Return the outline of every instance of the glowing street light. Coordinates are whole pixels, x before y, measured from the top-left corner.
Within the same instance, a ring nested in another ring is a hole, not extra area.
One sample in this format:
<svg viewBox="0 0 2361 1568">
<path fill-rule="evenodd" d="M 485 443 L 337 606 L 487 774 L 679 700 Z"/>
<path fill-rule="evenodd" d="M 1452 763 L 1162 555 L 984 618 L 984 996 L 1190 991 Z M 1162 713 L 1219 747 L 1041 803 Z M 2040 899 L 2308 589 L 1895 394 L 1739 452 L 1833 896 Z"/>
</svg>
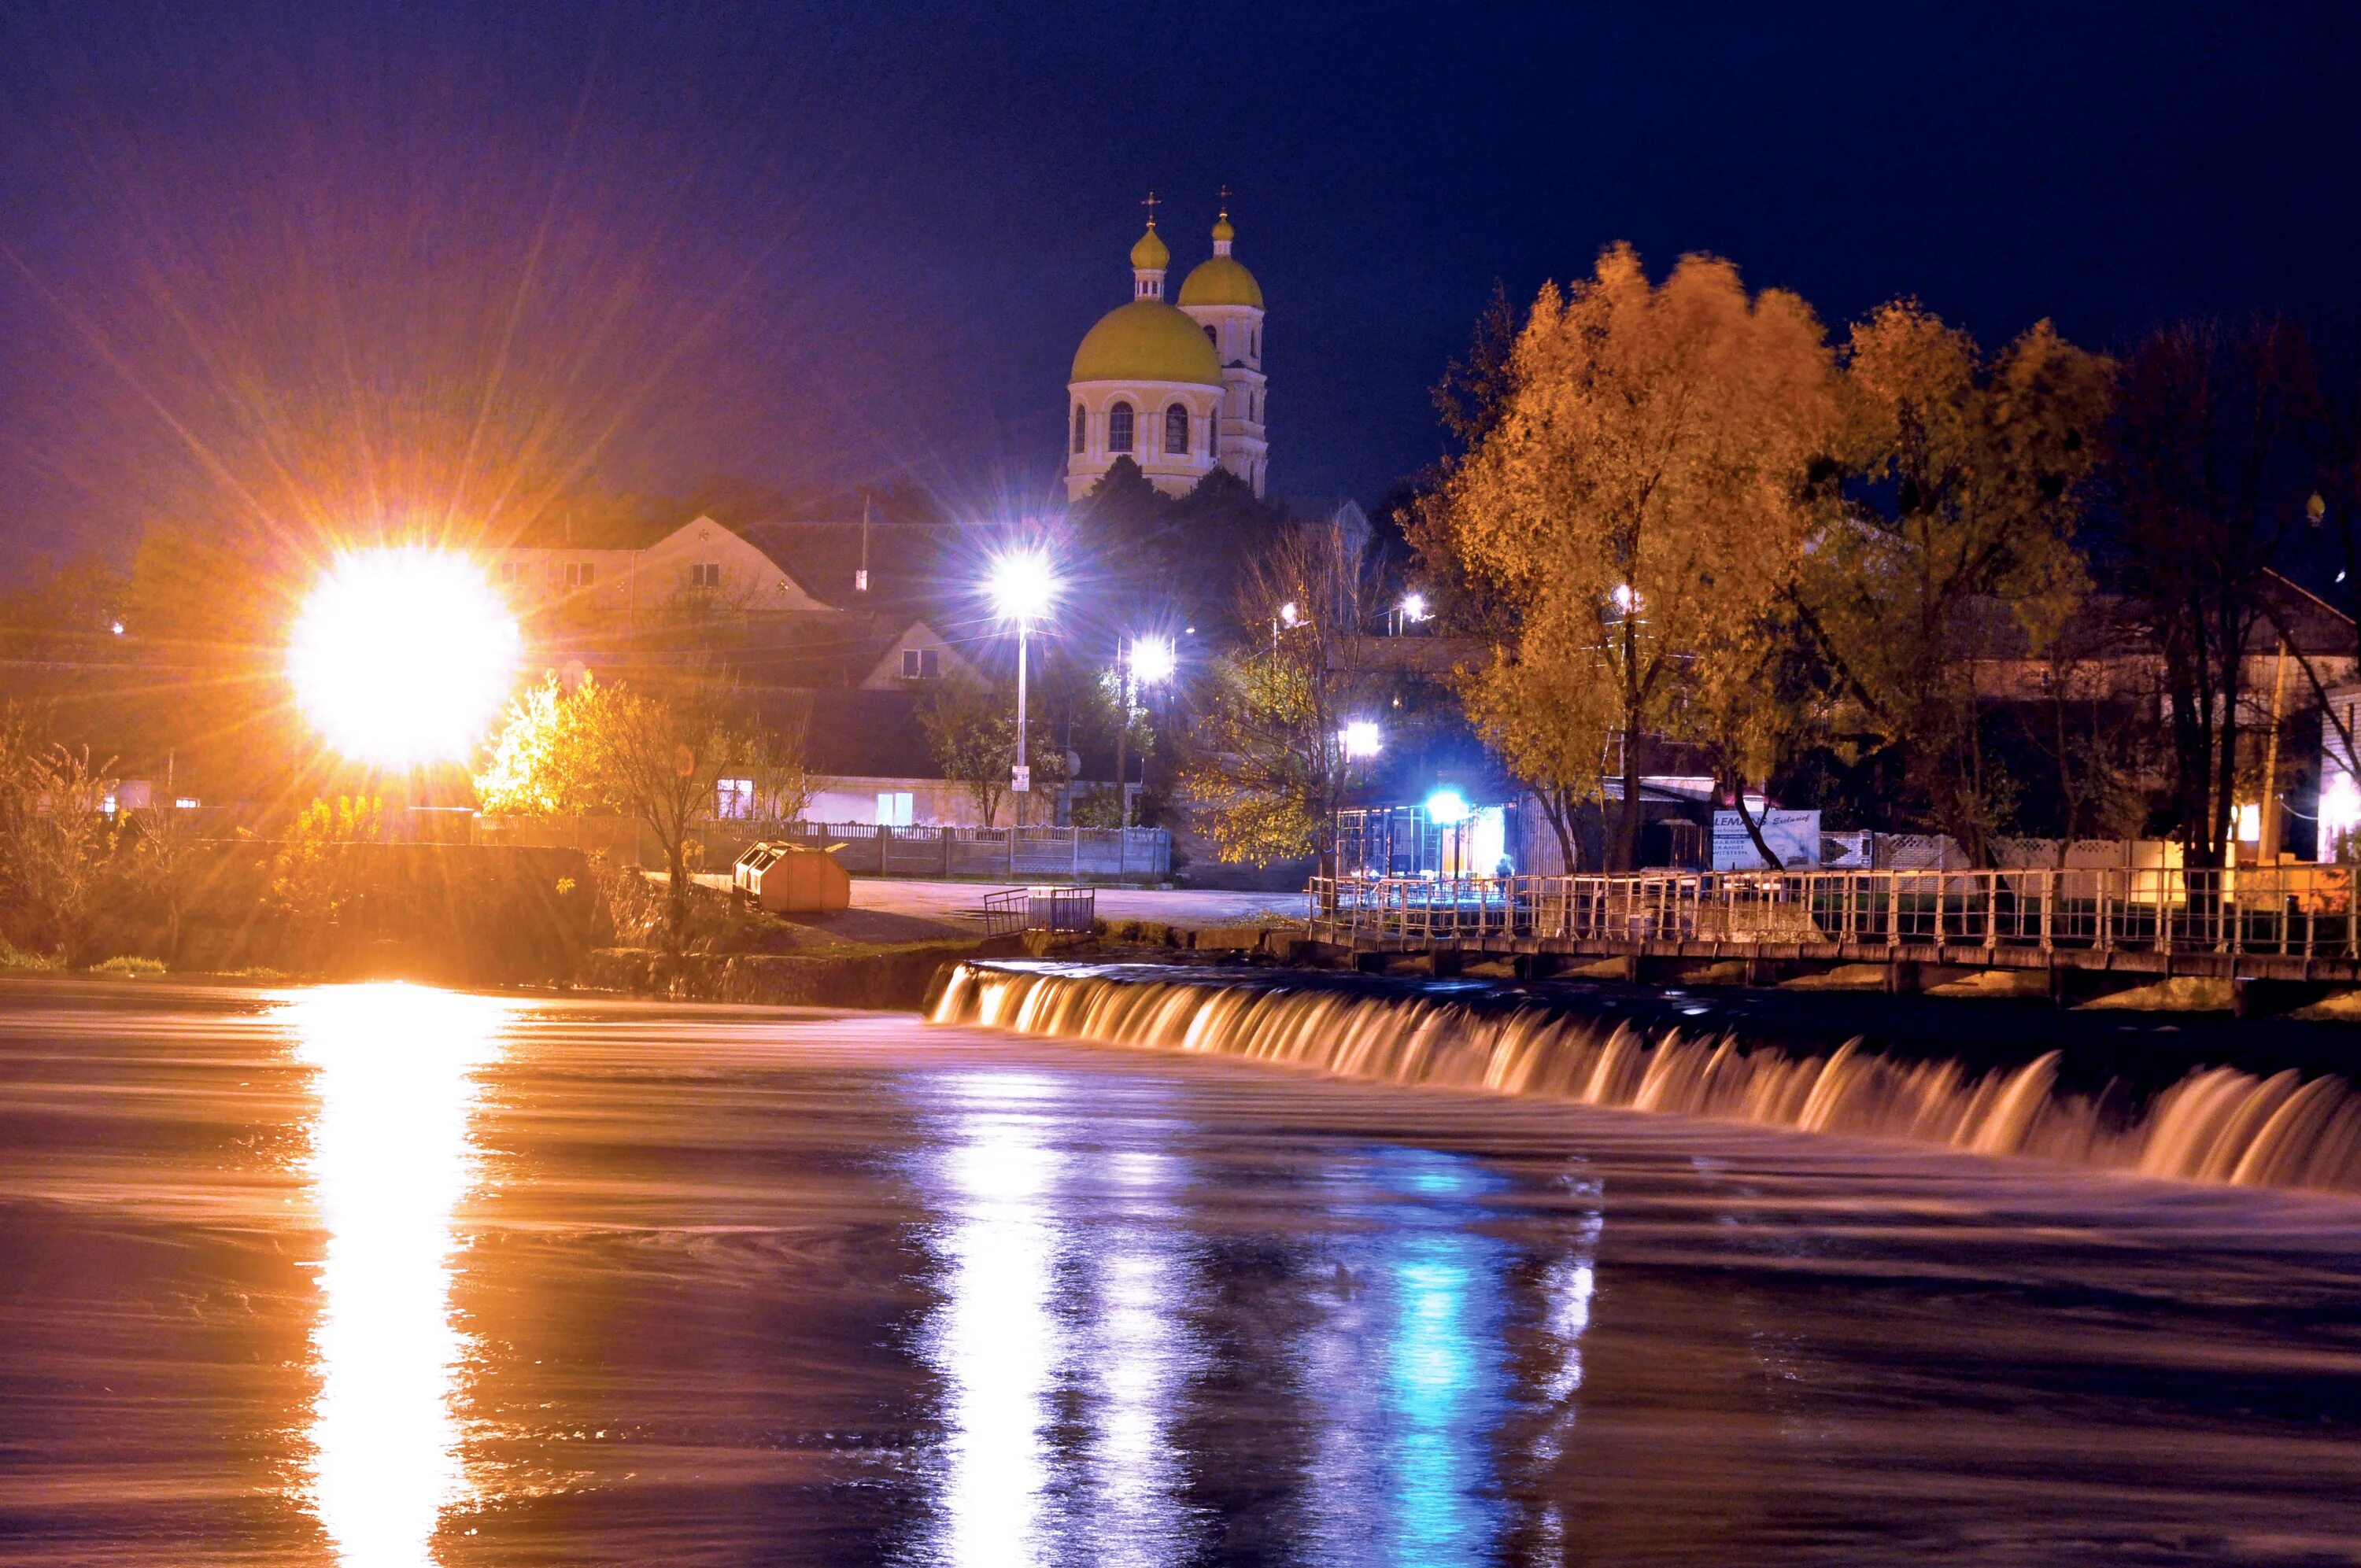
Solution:
<svg viewBox="0 0 2361 1568">
<path fill-rule="evenodd" d="M 1005 552 L 993 560 L 987 576 L 986 591 L 1001 619 L 1016 622 L 1018 640 L 1018 670 L 1016 752 L 1010 792 L 1018 795 L 1017 811 L 1019 826 L 1024 824 L 1029 795 L 1029 769 L 1027 760 L 1027 637 L 1033 622 L 1047 618 L 1061 587 L 1047 556 L 1037 548 L 1023 548 Z"/>
<path fill-rule="evenodd" d="M 1130 828 L 1127 741 L 1134 701 L 1133 687 L 1160 685 L 1171 678 L 1177 666 L 1176 650 L 1170 638 L 1154 634 L 1134 638 L 1126 649 L 1118 649 L 1115 671 L 1119 710 L 1115 765 L 1120 827 Z"/>
<path fill-rule="evenodd" d="M 1425 802 L 1426 813 L 1430 822 L 1442 826 L 1455 826 L 1466 820 L 1468 809 L 1465 797 L 1455 789 L 1443 788 L 1432 793 Z"/>
<path fill-rule="evenodd" d="M 992 560 L 985 588 L 998 616 L 1024 627 L 1047 617 L 1061 587 L 1045 554 L 1035 547 L 1007 550 Z"/>
<path fill-rule="evenodd" d="M 1382 736 L 1378 723 L 1370 720 L 1356 720 L 1346 724 L 1339 733 L 1339 741 L 1344 756 L 1349 761 L 1365 760 L 1378 755 L 1382 748 Z"/>
<path fill-rule="evenodd" d="M 291 632 L 286 666 L 300 710 L 333 748 L 346 756 L 384 766 L 407 766 L 465 757 L 480 741 L 513 688 L 522 651 L 517 625 L 477 564 L 462 554 L 423 546 L 360 550 L 339 557 L 305 599 Z"/>
<path fill-rule="evenodd" d="M 1134 678 L 1143 685 L 1159 685 L 1172 677 L 1177 664 L 1176 652 L 1171 639 L 1159 634 L 1136 638 L 1130 645 L 1128 662 Z"/>
</svg>

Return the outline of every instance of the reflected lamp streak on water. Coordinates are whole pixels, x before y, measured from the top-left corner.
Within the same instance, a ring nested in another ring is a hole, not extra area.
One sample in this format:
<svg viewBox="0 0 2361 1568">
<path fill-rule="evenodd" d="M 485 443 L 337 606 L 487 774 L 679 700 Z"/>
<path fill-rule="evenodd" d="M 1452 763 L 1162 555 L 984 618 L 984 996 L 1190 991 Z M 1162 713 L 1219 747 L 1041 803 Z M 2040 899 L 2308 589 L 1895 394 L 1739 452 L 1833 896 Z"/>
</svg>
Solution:
<svg viewBox="0 0 2361 1568">
<path fill-rule="evenodd" d="M 1400 1146 L 1380 1148 L 1330 1177 L 1341 1188 L 1336 1217 L 1346 1222 L 1383 1221 L 1345 1242 L 1345 1288 L 1304 1343 L 1305 1386 L 1318 1390 L 1320 1421 L 1309 1508 L 1318 1561 L 1426 1564 L 1486 1562 L 1498 1543 L 1505 1515 L 1490 1488 L 1494 1442 L 1507 1416 L 1510 1379 L 1501 1349 L 1510 1249 L 1472 1226 L 1484 1215 L 1476 1201 L 1488 1186 L 1485 1173 L 1462 1157 Z"/>
<path fill-rule="evenodd" d="M 960 1109 L 946 1120 L 946 1151 L 932 1181 L 950 1217 L 938 1240 L 946 1259 L 945 1299 L 934 1327 L 928 1355 L 946 1384 L 946 1469 L 939 1491 L 945 1528 L 939 1560 L 962 1565 L 1038 1561 L 1047 1550 L 1049 1398 L 1060 1354 L 1061 1329 L 1051 1310 L 1057 1234 L 1049 1200 L 1062 1175 L 1062 1157 L 1050 1143 L 1057 1121 L 1046 1109 L 1064 1088 L 1054 1077 L 1020 1074 L 976 1074 L 953 1083 Z"/>
<path fill-rule="evenodd" d="M 1478 1173 L 1469 1162 L 1421 1150 L 1389 1150 L 1389 1174 L 1406 1200 L 1395 1207 L 1408 1223 L 1392 1228 L 1389 1259 L 1393 1312 L 1387 1348 L 1394 1434 L 1388 1465 L 1394 1481 L 1390 1534 L 1392 1561 L 1403 1563 L 1477 1560 L 1484 1556 L 1500 1520 L 1481 1494 L 1488 1449 L 1507 1377 L 1499 1357 L 1501 1276 L 1507 1262 L 1503 1247 L 1468 1226 L 1477 1218 Z"/>
<path fill-rule="evenodd" d="M 479 1163 L 468 1130 L 478 1091 L 474 1075 L 498 1057 L 511 1007 L 494 999 L 390 984 L 324 989 L 299 994 L 276 1015 L 295 1036 L 297 1059 L 312 1069 L 318 1106 L 305 1172 L 328 1239 L 318 1281 L 324 1303 L 311 1342 L 321 1386 L 311 1420 L 307 1500 L 342 1563 L 352 1568 L 413 1568 L 434 1562 L 432 1541 L 443 1509 L 467 1495 L 454 1398 L 467 1338 L 451 1319 L 455 1210 L 475 1182 Z"/>
<path fill-rule="evenodd" d="M 1107 1160 L 1120 1223 L 1099 1268 L 1100 1325 L 1091 1368 L 1100 1376 L 1102 1398 L 1090 1458 L 1098 1516 L 1087 1530 L 1096 1562 L 1145 1565 L 1172 1562 L 1188 1554 L 1191 1525 L 1176 1497 L 1181 1476 L 1174 1418 L 1202 1356 L 1173 1309 L 1195 1297 L 1198 1282 L 1184 1253 L 1173 1244 L 1174 1205 L 1170 1197 L 1186 1179 L 1182 1162 L 1156 1151 L 1125 1149 Z"/>
</svg>

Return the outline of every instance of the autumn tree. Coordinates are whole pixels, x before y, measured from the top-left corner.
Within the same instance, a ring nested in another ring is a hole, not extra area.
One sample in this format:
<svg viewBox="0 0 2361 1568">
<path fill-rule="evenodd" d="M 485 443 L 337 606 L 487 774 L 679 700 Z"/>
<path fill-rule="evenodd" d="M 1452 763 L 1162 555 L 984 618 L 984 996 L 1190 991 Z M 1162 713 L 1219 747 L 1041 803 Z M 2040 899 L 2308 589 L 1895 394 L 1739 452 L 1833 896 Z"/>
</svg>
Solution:
<svg viewBox="0 0 2361 1568">
<path fill-rule="evenodd" d="M 1509 771 L 1533 795 L 1558 842 L 1564 866 L 1570 871 L 1582 869 L 1576 822 L 1581 806 L 1598 798 L 1617 716 L 1612 691 L 1585 651 L 1537 640 L 1531 647 L 1502 648 L 1481 666 L 1458 672 L 1459 696 L 1472 724 Z"/>
<path fill-rule="evenodd" d="M 2103 484 L 2105 503 L 2125 559 L 2124 583 L 2161 656 L 2172 761 L 2169 814 L 2191 866 L 2221 866 L 2235 835 L 2239 740 L 2245 721 L 2246 658 L 2271 617 L 2277 592 L 2272 568 L 2308 520 L 2318 471 L 2319 401 L 2309 345 L 2292 324 L 2268 319 L 2230 327 L 2206 323 L 2183 323 L 2152 334 L 2130 349 L 2121 364 Z"/>
<path fill-rule="evenodd" d="M 1437 493 L 1421 543 L 1448 555 L 1472 588 L 1507 607 L 1498 661 L 1511 671 L 1472 687 L 1471 718 L 1491 736 L 1546 737 L 1574 716 L 1620 744 L 1613 865 L 1636 864 L 1642 823 L 1638 784 L 1643 743 L 1697 715 L 1697 705 L 1739 686 L 1686 681 L 1684 673 L 1709 642 L 1734 658 L 1752 655 L 1743 641 L 1789 584 L 1808 529 L 1806 475 L 1832 420 L 1829 360 L 1820 326 L 1802 300 L 1778 290 L 1749 297 L 1733 266 L 1691 256 L 1654 286 L 1629 246 L 1605 253 L 1589 280 L 1541 292 L 1518 335 L 1505 373 L 1491 368 L 1468 379 L 1502 406 L 1456 416 L 1476 439 Z M 1579 790 L 1588 738 L 1576 730 L 1520 751 L 1538 794 Z"/>
<path fill-rule="evenodd" d="M 1261 865 L 1305 855 L 1316 855 L 1321 876 L 1333 873 L 1334 817 L 1362 764 L 1345 751 L 1342 732 L 1363 714 L 1373 673 L 1364 663 L 1367 630 L 1387 600 L 1382 568 L 1367 535 L 1334 521 L 1292 526 L 1278 534 L 1250 564 L 1238 617 L 1259 633 L 1216 664 L 1202 694 L 1180 783 L 1196 820 L 1223 860 Z"/>
<path fill-rule="evenodd" d="M 78 966 L 91 959 L 101 882 L 114 851 L 114 826 L 104 807 L 115 788 L 110 762 L 94 763 L 87 748 L 71 748 L 48 739 L 38 711 L 13 702 L 0 707 L 0 938 L 22 942 L 38 952 L 54 952 L 65 964 Z"/>
<path fill-rule="evenodd" d="M 676 953 L 685 932 L 690 894 L 691 842 L 697 829 L 715 816 L 719 778 L 747 764 L 763 740 L 740 698 L 722 680 L 708 678 L 643 688 L 588 679 L 570 690 L 552 680 L 514 703 L 477 788 L 488 808 L 533 814 L 613 811 L 637 820 L 664 845 L 668 875 L 665 942 Z"/>
<path fill-rule="evenodd" d="M 938 682 L 918 708 L 918 718 L 937 766 L 968 791 L 987 828 L 996 826 L 997 812 L 1010 790 L 1016 757 L 1016 728 L 1013 696 L 974 676 L 954 675 Z M 1037 708 L 1027 712 L 1027 764 L 1035 792 L 1053 789 L 1063 783 L 1067 773 L 1063 748 L 1052 746 L 1052 729 L 1044 713 Z"/>
<path fill-rule="evenodd" d="M 2108 403 L 2108 366 L 2039 323 L 1994 356 L 1915 303 L 1883 306 L 1852 331 L 1844 356 L 1841 490 L 1809 550 L 1793 600 L 1805 626 L 1839 676 L 1859 743 L 1898 748 L 1911 792 L 1978 864 L 2012 810 L 2016 784 L 1986 745 L 1983 723 L 1993 696 L 1977 685 L 1981 661 L 2048 647 L 2088 588 L 2073 538 Z"/>
</svg>

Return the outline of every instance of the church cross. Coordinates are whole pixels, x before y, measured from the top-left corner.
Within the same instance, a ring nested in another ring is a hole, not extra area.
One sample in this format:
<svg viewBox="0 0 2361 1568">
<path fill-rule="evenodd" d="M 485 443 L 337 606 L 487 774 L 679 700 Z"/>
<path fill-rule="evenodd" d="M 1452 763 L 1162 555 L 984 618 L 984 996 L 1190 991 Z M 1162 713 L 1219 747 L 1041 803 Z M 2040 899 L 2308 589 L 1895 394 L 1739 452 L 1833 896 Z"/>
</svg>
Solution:
<svg viewBox="0 0 2361 1568">
<path fill-rule="evenodd" d="M 1155 222 L 1155 208 L 1161 203 L 1151 189 L 1141 204 L 1148 209 L 1148 225 L 1152 228 Z"/>
</svg>

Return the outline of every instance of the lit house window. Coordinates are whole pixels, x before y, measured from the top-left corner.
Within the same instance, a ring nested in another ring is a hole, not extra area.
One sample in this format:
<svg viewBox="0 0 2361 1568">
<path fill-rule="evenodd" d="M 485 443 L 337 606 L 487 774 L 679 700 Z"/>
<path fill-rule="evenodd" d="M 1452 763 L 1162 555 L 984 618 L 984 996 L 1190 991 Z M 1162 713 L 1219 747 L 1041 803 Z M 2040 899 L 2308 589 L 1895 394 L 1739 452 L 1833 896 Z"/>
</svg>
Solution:
<svg viewBox="0 0 2361 1568">
<path fill-rule="evenodd" d="M 570 590 L 591 587 L 594 579 L 594 565 L 587 562 L 568 563 L 566 571 L 566 584 Z"/>
<path fill-rule="evenodd" d="M 723 820 L 744 820 L 754 817 L 754 784 L 751 778 L 724 778 L 717 779 L 716 816 Z"/>
<path fill-rule="evenodd" d="M 1168 409 L 1165 418 L 1165 431 L 1164 450 L 1169 455 L 1185 455 L 1189 449 L 1189 415 L 1184 405 L 1174 403 Z"/>
<path fill-rule="evenodd" d="M 690 568 L 690 586 L 696 588 L 711 589 L 719 588 L 721 580 L 721 566 L 718 564 L 693 564 Z"/>
<path fill-rule="evenodd" d="M 511 559 L 500 562 L 500 578 L 502 583 L 514 585 L 524 576 L 524 563 Z"/>
<path fill-rule="evenodd" d="M 934 649 L 905 649 L 902 652 L 902 672 L 904 679 L 914 680 L 934 679 L 939 675 L 939 651 Z"/>
<path fill-rule="evenodd" d="M 881 827 L 908 827 L 913 825 L 914 796 L 911 792 L 881 792 L 876 793 L 876 822 Z"/>
<path fill-rule="evenodd" d="M 1118 401 L 1110 408 L 1108 418 L 1108 450 L 1112 453 L 1129 454 L 1133 449 L 1134 423 L 1134 410 L 1127 401 Z"/>
</svg>

